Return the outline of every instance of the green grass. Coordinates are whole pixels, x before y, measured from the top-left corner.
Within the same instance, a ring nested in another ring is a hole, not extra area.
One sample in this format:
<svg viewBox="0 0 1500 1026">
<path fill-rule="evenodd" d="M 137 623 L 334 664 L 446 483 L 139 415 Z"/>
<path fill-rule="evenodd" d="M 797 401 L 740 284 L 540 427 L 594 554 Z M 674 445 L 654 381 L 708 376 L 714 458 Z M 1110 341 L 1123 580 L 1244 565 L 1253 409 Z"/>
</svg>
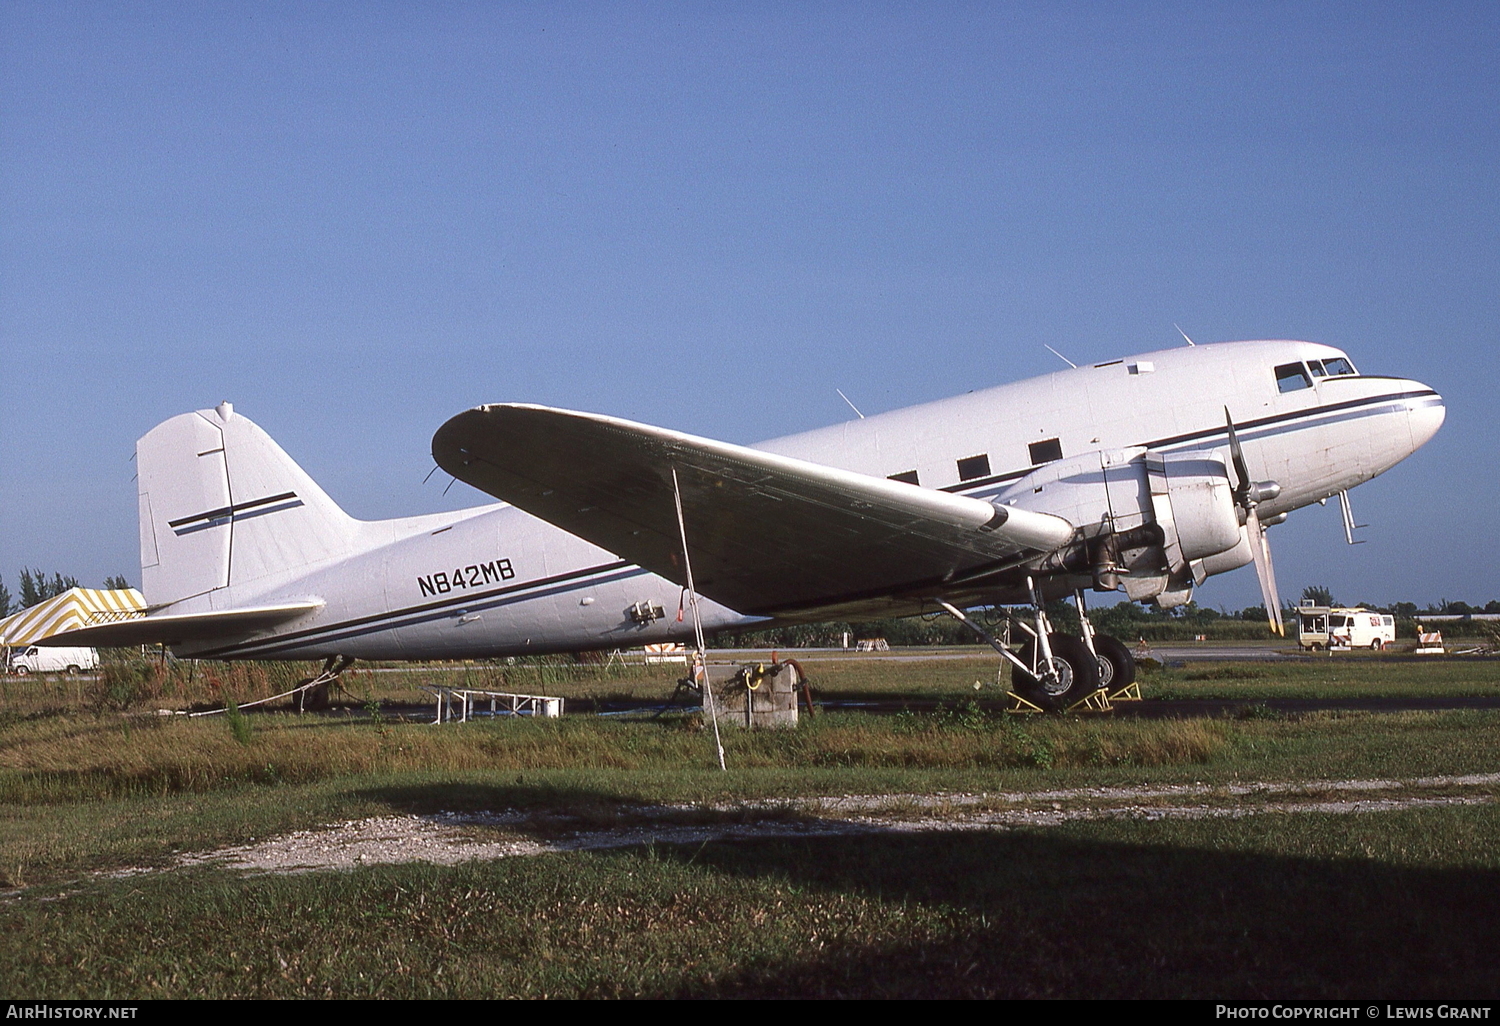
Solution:
<svg viewBox="0 0 1500 1026">
<path fill-rule="evenodd" d="M 1366 698 L 1487 696 L 1500 698 L 1500 661 L 1469 659 L 1418 659 L 1356 653 L 1315 656 L 1306 660 L 1266 662 L 1189 663 L 1180 667 L 1154 669 L 1142 675 L 1143 694 L 1148 698 L 1169 699 Z"/>
<path fill-rule="evenodd" d="M 0 907 L 0 961 L 13 997 L 521 997 L 710 996 L 1490 998 L 1500 989 L 1492 953 L 1500 933 L 1500 884 L 1495 855 L 1500 813 L 1492 807 L 1344 817 L 1268 816 L 1232 822 L 1096 823 L 1049 830 L 720 844 L 509 860 L 442 869 L 419 865 L 245 880 L 210 871 L 97 881 Z"/>
<path fill-rule="evenodd" d="M 1426 660 L 1364 653 L 1324 654 L 1303 660 L 1204 662 L 1150 669 L 1141 676 L 1146 697 L 1167 699 L 1374 698 L 1408 695 L 1447 696 L 1500 696 L 1500 661 L 1458 658 Z M 163 667 L 137 663 L 115 665 L 108 679 L 0 677 L 0 715 L 8 718 L 101 712 L 222 707 L 229 699 L 242 705 L 286 690 L 318 671 L 317 663 L 238 664 L 234 665 L 179 663 Z M 575 711 L 592 708 L 592 703 L 622 700 L 665 702 L 685 670 L 680 666 L 582 663 L 556 658 L 448 666 L 358 666 L 344 675 L 334 701 L 357 711 L 381 703 L 432 707 L 433 698 L 423 686 L 443 685 L 564 697 Z M 803 653 L 815 696 L 830 700 L 898 700 L 959 702 L 972 697 L 998 700 L 997 673 L 1001 661 L 985 648 L 969 647 L 918 651 L 933 658 L 913 662 L 900 657 L 912 652 L 842 656 L 836 653 Z M 712 652 L 710 659 L 731 659 L 730 653 Z M 782 650 L 781 657 L 798 657 L 797 650 Z M 1000 673 L 998 683 L 1008 683 L 1008 674 Z"/>
<path fill-rule="evenodd" d="M 127 731 L 120 721 L 54 718 L 0 729 L 0 878 L 17 885 L 134 863 L 162 863 L 175 852 L 378 813 L 556 805 L 628 806 L 663 801 L 720 801 L 813 795 L 1004 790 L 1162 782 L 1413 776 L 1494 771 L 1500 713 L 1325 714 L 1293 719 L 1106 721 L 1051 717 L 1013 718 L 970 710 L 896 717 L 826 716 L 795 731 L 727 733 L 728 775 L 712 768 L 709 737 L 683 724 L 583 719 L 484 722 L 439 727 L 262 715 L 249 742 L 241 743 L 222 720 L 148 720 Z"/>
<path fill-rule="evenodd" d="M 1215 721 L 1003 716 L 974 706 L 972 683 L 993 658 L 912 663 L 875 659 L 807 665 L 824 694 L 939 697 L 943 710 L 890 716 L 823 714 L 793 731 L 727 732 L 728 774 L 713 769 L 710 738 L 689 717 L 645 722 L 580 716 L 436 726 L 348 716 L 264 714 L 196 719 L 121 714 L 48 684 L 0 707 L 0 882 L 20 890 L 0 903 L 0 974 L 15 997 L 350 996 L 1494 996 L 1500 980 L 1488 957 L 1496 939 L 1500 804 L 1356 815 L 1263 813 L 1239 819 L 1086 822 L 1048 829 L 728 843 L 522 858 L 450 868 L 413 865 L 249 879 L 210 869 L 158 871 L 117 879 L 89 874 L 131 867 L 167 867 L 176 856 L 368 815 L 521 808 L 606 824 L 652 802 L 728 802 L 814 795 L 1017 791 L 1128 784 L 1406 777 L 1499 771 L 1500 712 L 1249 714 Z M 1357 694 L 1487 693 L 1492 663 L 1410 663 L 1368 659 L 1163 669 L 1144 679 L 1150 696 L 1263 698 L 1345 688 Z M 521 667 L 504 679 L 515 690 L 669 692 L 677 668 Z M 416 680 L 503 670 L 494 667 L 372 675 L 360 703 L 410 692 Z M 244 702 L 267 678 L 219 679 L 219 691 Z"/>
</svg>

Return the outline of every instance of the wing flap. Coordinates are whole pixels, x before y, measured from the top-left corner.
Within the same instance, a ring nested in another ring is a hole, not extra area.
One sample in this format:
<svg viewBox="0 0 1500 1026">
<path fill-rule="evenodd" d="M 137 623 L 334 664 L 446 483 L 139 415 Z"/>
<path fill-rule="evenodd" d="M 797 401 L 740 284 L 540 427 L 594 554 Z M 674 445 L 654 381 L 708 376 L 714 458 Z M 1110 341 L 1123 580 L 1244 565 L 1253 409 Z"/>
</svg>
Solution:
<svg viewBox="0 0 1500 1026">
<path fill-rule="evenodd" d="M 34 643 L 45 646 L 79 646 L 112 647 L 162 643 L 175 644 L 186 642 L 236 638 L 294 619 L 322 608 L 323 600 L 308 600 L 294 603 L 185 614 L 149 615 L 124 619 L 56 634 Z"/>
<path fill-rule="evenodd" d="M 671 472 L 677 471 L 696 582 L 701 593 L 746 614 L 772 615 L 875 598 L 941 593 L 945 582 L 981 569 L 1014 565 L 1064 544 L 1074 532 L 1071 523 L 1049 514 L 995 507 L 990 503 L 615 418 L 530 405 L 504 404 L 475 408 L 451 419 L 434 435 L 433 452 L 438 465 L 457 478 L 680 584 L 684 582 Z"/>
</svg>

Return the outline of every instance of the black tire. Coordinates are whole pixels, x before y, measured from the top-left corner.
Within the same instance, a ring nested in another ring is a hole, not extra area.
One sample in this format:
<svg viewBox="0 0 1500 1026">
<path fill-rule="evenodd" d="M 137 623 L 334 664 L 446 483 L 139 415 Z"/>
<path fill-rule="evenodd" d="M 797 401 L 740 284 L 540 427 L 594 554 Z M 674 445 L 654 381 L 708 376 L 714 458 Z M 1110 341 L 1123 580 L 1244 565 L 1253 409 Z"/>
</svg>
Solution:
<svg viewBox="0 0 1500 1026">
<path fill-rule="evenodd" d="M 1059 679 L 1050 688 L 1029 673 L 1013 667 L 1013 683 L 1017 694 L 1046 711 L 1062 711 L 1099 689 L 1099 669 L 1097 661 L 1082 640 L 1071 636 L 1053 633 L 1048 639 L 1054 660 L 1058 663 Z M 1020 657 L 1028 666 L 1034 665 L 1036 644 L 1033 639 L 1023 647 Z"/>
<path fill-rule="evenodd" d="M 1113 693 L 1135 682 L 1136 676 L 1136 666 L 1134 657 L 1127 646 L 1116 638 L 1106 635 L 1094 635 L 1094 648 L 1100 663 L 1100 684 Z"/>
<path fill-rule="evenodd" d="M 68 676 L 77 676 L 80 672 L 80 667 L 76 665 L 70 665 L 66 667 L 65 672 Z"/>
<path fill-rule="evenodd" d="M 19 676 L 25 676 L 31 671 L 24 665 L 18 665 L 14 667 L 14 673 Z"/>
</svg>

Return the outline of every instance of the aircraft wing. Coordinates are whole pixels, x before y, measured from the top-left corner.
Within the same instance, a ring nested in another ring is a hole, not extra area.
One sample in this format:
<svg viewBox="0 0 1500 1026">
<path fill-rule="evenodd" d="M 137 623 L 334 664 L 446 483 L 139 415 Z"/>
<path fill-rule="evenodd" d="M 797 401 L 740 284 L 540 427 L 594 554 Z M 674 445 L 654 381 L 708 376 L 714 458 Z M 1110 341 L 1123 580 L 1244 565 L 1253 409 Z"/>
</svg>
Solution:
<svg viewBox="0 0 1500 1026">
<path fill-rule="evenodd" d="M 615 418 L 530 405 L 502 404 L 475 408 L 450 419 L 433 437 L 433 457 L 452 476 L 675 582 L 685 584 L 672 474 L 677 472 L 696 587 L 700 593 L 744 614 L 776 616 L 891 597 L 907 599 L 943 593 L 955 582 L 1013 566 L 1065 544 L 1074 527 L 1061 517 L 1016 509 Z"/>
<path fill-rule="evenodd" d="M 77 646 L 110 647 L 163 643 L 170 644 L 235 637 L 291 620 L 322 608 L 325 603 L 315 599 L 287 604 L 182 614 L 151 615 L 125 618 L 55 634 L 32 643 L 42 646 Z"/>
</svg>

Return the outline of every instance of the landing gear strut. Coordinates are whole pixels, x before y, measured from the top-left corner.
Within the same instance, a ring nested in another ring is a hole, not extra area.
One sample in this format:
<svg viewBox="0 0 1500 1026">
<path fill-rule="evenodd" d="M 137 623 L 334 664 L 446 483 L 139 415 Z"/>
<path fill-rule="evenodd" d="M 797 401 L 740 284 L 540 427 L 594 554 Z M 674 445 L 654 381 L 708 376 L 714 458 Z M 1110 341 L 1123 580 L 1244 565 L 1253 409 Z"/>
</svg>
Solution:
<svg viewBox="0 0 1500 1026">
<path fill-rule="evenodd" d="M 1096 633 L 1089 619 L 1083 593 L 1080 589 L 1073 594 L 1080 621 L 1080 629 L 1082 640 L 1095 658 L 1099 668 L 1099 682 L 1112 699 L 1139 697 L 1131 689 L 1136 677 L 1135 659 L 1127 646 L 1112 636 Z"/>
<path fill-rule="evenodd" d="M 1027 578 L 1027 586 L 1032 600 L 1033 622 L 1017 621 L 1017 625 L 1030 636 L 1018 656 L 955 607 L 939 599 L 939 605 L 984 640 L 1012 665 L 1015 693 L 1032 707 L 1046 711 L 1063 711 L 1095 694 L 1100 688 L 1099 662 L 1086 642 L 1053 631 L 1033 579 Z"/>
<path fill-rule="evenodd" d="M 938 600 L 943 609 L 978 635 L 1012 665 L 1014 693 L 1030 711 L 1062 712 L 1085 702 L 1093 709 L 1109 709 L 1109 700 L 1139 699 L 1134 683 L 1136 670 L 1134 657 L 1123 643 L 1110 636 L 1096 633 L 1088 617 L 1086 606 L 1081 590 L 1074 596 L 1080 619 L 1080 636 L 1076 637 L 1053 631 L 1033 579 L 1026 580 L 1032 608 L 1032 624 L 1019 619 L 1016 623 L 1029 637 L 1017 655 L 950 603 Z"/>
</svg>

